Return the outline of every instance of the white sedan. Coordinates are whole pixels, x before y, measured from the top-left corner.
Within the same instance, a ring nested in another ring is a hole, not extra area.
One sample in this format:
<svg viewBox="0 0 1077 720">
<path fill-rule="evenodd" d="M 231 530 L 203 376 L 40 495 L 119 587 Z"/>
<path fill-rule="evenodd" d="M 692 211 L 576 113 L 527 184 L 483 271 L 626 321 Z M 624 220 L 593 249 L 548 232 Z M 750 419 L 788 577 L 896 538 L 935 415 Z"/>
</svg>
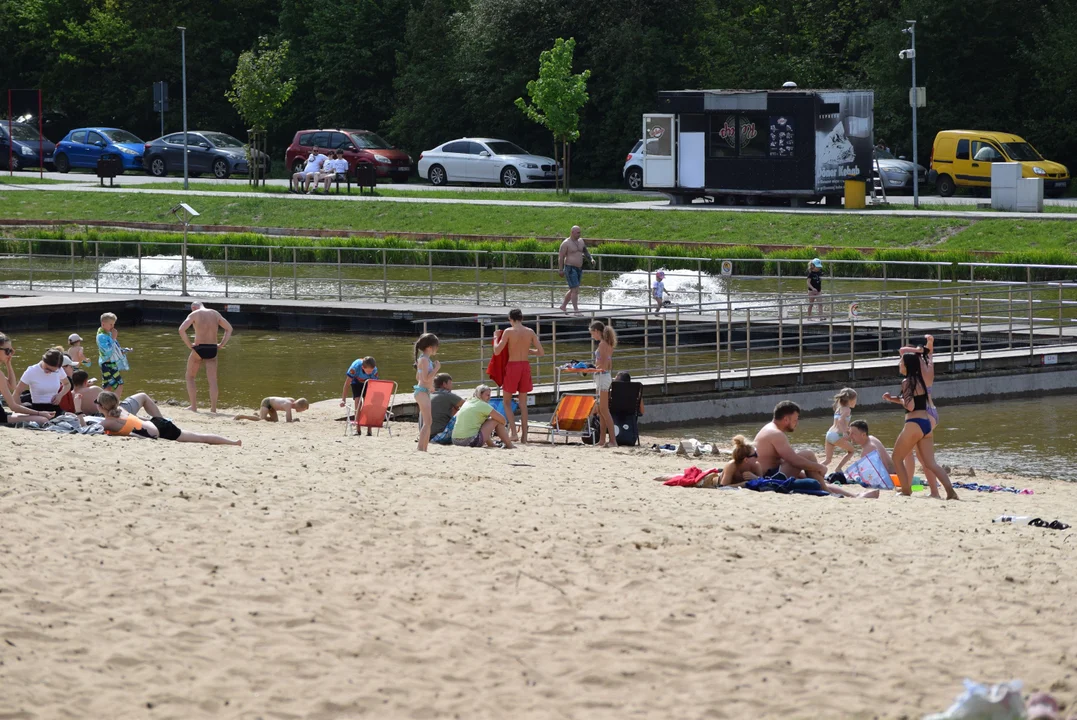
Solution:
<svg viewBox="0 0 1077 720">
<path fill-rule="evenodd" d="M 438 186 L 452 182 L 499 183 L 508 189 L 531 183 L 553 183 L 556 177 L 563 177 L 563 168 L 559 168 L 552 158 L 531 154 L 509 141 L 484 138 L 464 138 L 445 143 L 433 149 L 422 153 L 418 161 L 418 174 Z"/>
</svg>

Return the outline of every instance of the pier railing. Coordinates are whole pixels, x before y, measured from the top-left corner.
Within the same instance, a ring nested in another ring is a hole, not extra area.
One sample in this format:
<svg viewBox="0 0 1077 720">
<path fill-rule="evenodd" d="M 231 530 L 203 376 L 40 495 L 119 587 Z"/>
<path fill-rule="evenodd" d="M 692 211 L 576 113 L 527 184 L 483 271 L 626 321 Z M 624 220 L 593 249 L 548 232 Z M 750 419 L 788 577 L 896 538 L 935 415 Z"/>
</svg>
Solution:
<svg viewBox="0 0 1077 720">
<path fill-rule="evenodd" d="M 545 252 L 419 248 L 379 248 L 190 244 L 184 257 L 181 243 L 80 240 L 0 239 L 6 251 L 0 257 L 0 289 L 180 295 L 184 277 L 188 294 L 204 298 L 337 300 L 398 304 L 559 307 L 567 288 L 558 271 L 556 254 Z M 748 299 L 761 304 L 792 303 L 805 294 L 807 258 L 717 259 L 676 255 L 646 256 L 595 253 L 595 267 L 585 269 L 579 300 L 583 307 L 601 311 L 653 306 L 651 291 L 657 270 L 666 271 L 665 287 L 678 307 L 699 311 L 721 300 Z M 824 288 L 828 293 L 879 292 L 928 287 L 942 288 L 959 282 L 953 263 L 837 259 L 824 262 Z M 1077 281 L 1077 266 L 1066 270 Z"/>
<path fill-rule="evenodd" d="M 644 306 L 607 311 L 590 310 L 581 318 L 558 312 L 528 315 L 525 323 L 537 331 L 547 354 L 532 361 L 536 382 L 555 382 L 555 369 L 570 362 L 589 361 L 596 346 L 587 327 L 595 319 L 614 325 L 620 340 L 614 355 L 614 372 L 628 371 L 633 378 L 660 378 L 666 390 L 671 379 L 695 376 L 716 381 L 716 387 L 752 387 L 752 375 L 774 369 L 811 369 L 829 365 L 846 368 L 854 378 L 858 364 L 893 357 L 900 346 L 923 344 L 925 334 L 934 335 L 936 359 L 948 360 L 948 371 L 966 370 L 981 363 L 985 352 L 1000 350 L 1027 352 L 1031 364 L 1037 347 L 1077 344 L 1077 285 L 1065 283 L 1034 283 L 988 286 L 965 284 L 949 287 L 826 295 L 810 307 L 803 297 L 764 307 L 750 300 L 731 300 L 690 308 L 671 308 L 658 313 Z M 473 336 L 442 338 L 442 370 L 451 373 L 457 383 L 470 384 L 486 381 L 485 369 L 491 357 L 493 332 L 508 325 L 503 314 L 416 320 L 416 332 L 438 332 L 438 327 L 475 323 Z"/>
</svg>

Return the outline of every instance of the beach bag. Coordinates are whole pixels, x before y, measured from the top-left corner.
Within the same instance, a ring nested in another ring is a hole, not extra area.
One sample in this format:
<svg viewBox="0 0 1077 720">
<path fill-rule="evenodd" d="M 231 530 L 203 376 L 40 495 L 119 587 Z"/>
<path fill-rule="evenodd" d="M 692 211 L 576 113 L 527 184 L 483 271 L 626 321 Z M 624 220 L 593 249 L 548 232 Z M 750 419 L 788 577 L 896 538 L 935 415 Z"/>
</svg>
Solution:
<svg viewBox="0 0 1077 720">
<path fill-rule="evenodd" d="M 590 415 L 589 424 L 591 432 L 590 436 L 585 436 L 581 437 L 581 442 L 590 445 L 595 445 L 601 429 L 601 421 L 597 413 Z"/>
</svg>

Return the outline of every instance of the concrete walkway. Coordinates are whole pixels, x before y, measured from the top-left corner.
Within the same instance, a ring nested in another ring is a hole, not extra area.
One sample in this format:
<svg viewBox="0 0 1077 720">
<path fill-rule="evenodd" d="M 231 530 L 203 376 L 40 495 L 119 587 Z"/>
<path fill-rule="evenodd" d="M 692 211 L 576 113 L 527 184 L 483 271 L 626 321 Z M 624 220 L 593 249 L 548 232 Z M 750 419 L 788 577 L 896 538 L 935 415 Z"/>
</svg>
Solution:
<svg viewBox="0 0 1077 720">
<path fill-rule="evenodd" d="M 357 195 L 302 195 L 283 193 L 267 193 L 138 188 L 133 186 L 164 182 L 178 182 L 173 178 L 163 180 L 142 175 L 124 175 L 117 179 L 122 185 L 118 188 L 101 187 L 93 176 L 52 173 L 46 173 L 46 178 L 62 180 L 63 184 L 52 185 L 34 184 L 0 186 L 11 191 L 30 190 L 65 192 L 137 193 L 189 197 L 276 198 L 291 201 L 322 202 L 376 202 L 454 204 L 518 207 L 552 207 L 601 210 L 640 210 L 682 212 L 722 212 L 825 215 L 850 215 L 925 218 L 953 218 L 974 220 L 1007 219 L 1077 221 L 1077 199 L 1046 200 L 1044 205 L 1072 208 L 1073 212 L 1032 213 L 944 210 L 887 209 L 845 210 L 841 208 L 811 207 L 798 208 L 721 206 L 697 202 L 686 206 L 672 206 L 665 199 L 620 203 L 589 203 L 495 199 L 436 198 L 424 194 L 444 189 L 427 185 L 395 184 L 389 187 L 395 192 L 414 193 L 414 197 Z M 976 198 L 940 198 L 936 196 L 921 197 L 921 203 L 927 205 L 966 205 L 973 207 L 985 200 Z M 500 188 L 462 187 L 452 186 L 447 190 L 469 192 L 493 191 L 508 192 Z M 193 182 L 241 185 L 247 183 L 245 179 L 212 180 L 201 178 Z M 287 180 L 269 180 L 273 186 L 286 187 Z M 582 190 L 576 192 L 629 192 L 603 189 Z M 543 188 L 525 189 L 520 192 L 554 192 Z M 911 204 L 913 198 L 902 196 L 893 199 Z"/>
</svg>

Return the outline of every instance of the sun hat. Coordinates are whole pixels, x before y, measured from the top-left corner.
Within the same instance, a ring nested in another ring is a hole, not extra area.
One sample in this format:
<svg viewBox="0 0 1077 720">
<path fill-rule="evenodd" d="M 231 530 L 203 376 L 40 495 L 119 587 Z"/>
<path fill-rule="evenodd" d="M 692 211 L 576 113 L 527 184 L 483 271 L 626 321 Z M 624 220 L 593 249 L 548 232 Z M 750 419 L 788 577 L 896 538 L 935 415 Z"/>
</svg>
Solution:
<svg viewBox="0 0 1077 720">
<path fill-rule="evenodd" d="M 661 279 L 665 277 L 665 275 L 664 271 L 660 270 L 656 272 L 656 278 Z"/>
<path fill-rule="evenodd" d="M 78 334 L 72 333 L 68 339 L 69 343 L 81 342 L 82 338 Z"/>
<path fill-rule="evenodd" d="M 72 367 L 76 364 L 66 354 L 62 356 L 62 360 L 61 367 Z"/>
<path fill-rule="evenodd" d="M 814 258 L 811 262 L 811 264 L 815 267 L 821 268 L 822 266 L 822 261 L 818 258 Z"/>
</svg>

